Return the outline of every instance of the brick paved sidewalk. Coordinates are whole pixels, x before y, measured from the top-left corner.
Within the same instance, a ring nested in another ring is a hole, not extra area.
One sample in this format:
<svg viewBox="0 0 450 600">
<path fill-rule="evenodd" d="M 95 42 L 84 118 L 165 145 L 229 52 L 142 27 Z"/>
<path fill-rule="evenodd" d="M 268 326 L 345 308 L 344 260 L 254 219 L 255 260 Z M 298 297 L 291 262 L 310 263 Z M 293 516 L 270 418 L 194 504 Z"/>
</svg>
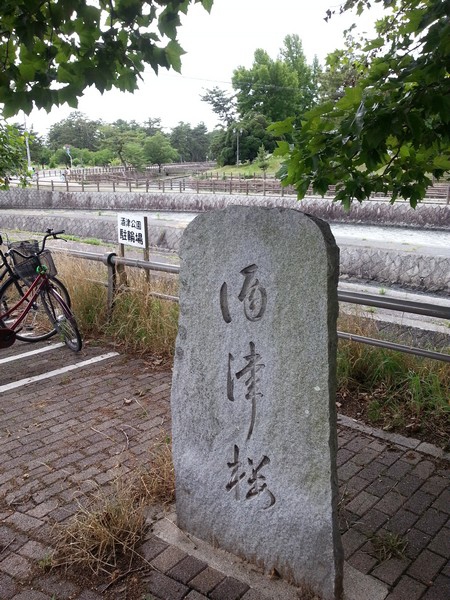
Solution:
<svg viewBox="0 0 450 600">
<path fill-rule="evenodd" d="M 58 570 L 45 573 L 39 565 L 51 555 L 53 541 L 52 524 L 63 522 L 78 510 L 77 499 L 92 490 L 106 486 L 120 476 L 124 476 L 148 459 L 148 450 L 161 433 L 170 429 L 169 401 L 171 373 L 156 371 L 142 359 L 119 356 L 106 361 L 0 394 L 0 445 L 2 460 L 0 467 L 0 600 L 98 600 L 108 598 L 140 600 L 127 594 L 127 579 L 122 580 L 102 595 L 99 589 L 82 588 Z M 389 588 L 388 600 L 447 600 L 450 596 L 450 522 L 449 461 L 427 445 L 368 429 L 356 430 L 348 419 L 339 425 L 339 473 L 341 488 L 341 521 L 346 560 L 361 573 L 373 576 Z M 237 577 L 226 569 L 222 570 L 149 532 L 140 552 L 152 566 L 140 573 L 146 589 L 145 600 L 202 600 L 278 600 L 279 596 L 263 594 L 255 582 L 255 568 L 250 569 L 252 577 Z M 400 556 L 391 556 L 381 563 L 376 556 L 376 549 L 383 538 L 386 553 L 408 543 Z M 8 370 L 9 380 L 23 378 L 24 361 L 17 361 Z M 63 356 L 49 351 L 41 362 L 51 368 Z M 100 351 L 88 347 L 77 360 L 84 360 Z M 256 573 L 264 584 L 268 579 Z M 74 361 L 70 353 L 64 360 Z M 298 597 L 293 588 L 291 598 Z"/>
</svg>

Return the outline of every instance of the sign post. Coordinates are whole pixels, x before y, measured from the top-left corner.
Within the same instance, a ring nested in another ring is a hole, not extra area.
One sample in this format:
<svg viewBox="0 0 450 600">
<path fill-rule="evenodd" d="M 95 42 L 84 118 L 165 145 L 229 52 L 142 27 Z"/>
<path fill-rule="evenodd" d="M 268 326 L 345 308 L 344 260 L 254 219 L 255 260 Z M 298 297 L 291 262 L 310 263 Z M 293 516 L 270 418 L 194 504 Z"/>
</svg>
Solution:
<svg viewBox="0 0 450 600">
<path fill-rule="evenodd" d="M 125 246 L 140 247 L 143 251 L 144 260 L 149 261 L 147 217 L 141 214 L 131 213 L 118 213 L 117 218 L 118 227 L 119 257 L 125 257 Z M 123 265 L 118 265 L 117 272 L 118 272 L 121 286 L 127 283 L 126 273 Z M 146 279 L 149 280 L 149 272 L 146 270 Z"/>
</svg>

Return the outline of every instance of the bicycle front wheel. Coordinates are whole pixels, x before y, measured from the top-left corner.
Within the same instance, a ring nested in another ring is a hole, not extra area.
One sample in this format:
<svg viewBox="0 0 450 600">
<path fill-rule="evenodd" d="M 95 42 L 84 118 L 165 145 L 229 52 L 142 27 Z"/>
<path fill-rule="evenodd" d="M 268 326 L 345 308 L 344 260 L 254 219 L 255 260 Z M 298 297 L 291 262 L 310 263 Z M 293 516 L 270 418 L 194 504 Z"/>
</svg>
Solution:
<svg viewBox="0 0 450 600">
<path fill-rule="evenodd" d="M 0 325 L 7 327 L 11 326 L 24 310 L 29 309 L 27 314 L 16 332 L 16 336 L 18 340 L 29 342 L 36 342 L 43 341 L 55 335 L 58 331 L 50 320 L 43 304 L 42 295 L 43 291 L 32 303 L 31 298 L 26 300 L 8 317 L 0 320 Z M 19 279 L 9 278 L 0 289 L 0 314 L 4 313 L 17 304 L 27 291 L 29 286 Z M 49 286 L 56 290 L 64 300 L 69 300 L 65 303 L 70 305 L 70 300 L 69 295 L 64 285 L 57 278 L 49 278 Z"/>
<path fill-rule="evenodd" d="M 41 294 L 43 305 L 51 322 L 61 338 L 69 349 L 75 352 L 81 351 L 82 346 L 82 339 L 74 316 L 70 309 L 59 294 L 53 287 L 50 286 L 43 290 Z"/>
</svg>

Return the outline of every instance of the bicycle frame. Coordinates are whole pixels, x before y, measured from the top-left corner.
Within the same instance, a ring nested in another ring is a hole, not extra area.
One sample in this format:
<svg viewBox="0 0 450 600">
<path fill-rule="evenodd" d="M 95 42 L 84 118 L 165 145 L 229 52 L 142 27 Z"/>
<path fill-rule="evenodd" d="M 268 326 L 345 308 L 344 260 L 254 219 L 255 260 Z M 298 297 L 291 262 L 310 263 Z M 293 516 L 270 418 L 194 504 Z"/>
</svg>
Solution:
<svg viewBox="0 0 450 600">
<path fill-rule="evenodd" d="M 41 292 L 44 289 L 49 285 L 48 280 L 48 276 L 44 273 L 40 273 L 20 300 L 13 306 L 4 313 L 0 313 L 0 319 L 4 320 L 24 303 L 29 300 L 27 305 L 13 324 L 7 328 L 15 332 L 31 309 L 34 302 Z"/>
</svg>

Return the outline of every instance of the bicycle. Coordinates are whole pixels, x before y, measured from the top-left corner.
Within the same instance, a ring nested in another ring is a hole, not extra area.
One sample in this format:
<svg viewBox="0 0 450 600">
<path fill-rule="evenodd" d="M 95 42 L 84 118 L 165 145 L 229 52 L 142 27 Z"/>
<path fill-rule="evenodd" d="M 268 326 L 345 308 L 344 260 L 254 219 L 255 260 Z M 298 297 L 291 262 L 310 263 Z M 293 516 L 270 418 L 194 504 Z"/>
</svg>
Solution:
<svg viewBox="0 0 450 600">
<path fill-rule="evenodd" d="M 41 249 L 31 255 L 22 253 L 16 248 L 10 251 L 13 258 L 15 275 L 28 283 L 28 289 L 22 291 L 23 295 L 18 294 L 14 278 L 10 278 L 0 289 L 0 348 L 10 347 L 16 340 L 24 322 L 31 311 L 33 311 L 34 325 L 37 331 L 34 341 L 38 338 L 45 339 L 56 333 L 60 335 L 68 348 L 75 352 L 81 350 L 82 341 L 75 318 L 70 308 L 57 290 L 52 279 L 57 273 L 49 250 L 45 250 L 45 243 L 48 236 L 57 239 L 58 232 L 49 232 L 44 236 Z"/>
<path fill-rule="evenodd" d="M 17 303 L 21 297 L 24 297 L 31 284 L 36 277 L 36 272 L 27 271 L 27 277 L 20 277 L 20 264 L 23 260 L 22 255 L 29 257 L 40 251 L 38 240 L 10 242 L 6 235 L 8 251 L 4 253 L 0 247 L 0 291 L 0 312 L 6 312 L 7 306 L 11 306 Z M 45 340 L 56 334 L 57 330 L 53 327 L 48 319 L 42 303 L 38 297 L 33 303 L 31 309 L 22 323 L 21 329 L 15 332 L 19 341 L 36 342 Z M 70 309 L 71 303 L 69 294 L 63 283 L 55 276 L 56 270 L 48 273 L 50 283 L 56 290 Z M 54 232 L 49 228 L 43 241 L 42 249 L 45 249 L 46 238 L 62 239 L 57 237 L 62 231 Z M 4 243 L 0 233 L 0 246 Z M 17 262 L 19 271 L 15 268 Z M 3 280 L 5 281 L 2 287 L 1 285 Z"/>
</svg>

